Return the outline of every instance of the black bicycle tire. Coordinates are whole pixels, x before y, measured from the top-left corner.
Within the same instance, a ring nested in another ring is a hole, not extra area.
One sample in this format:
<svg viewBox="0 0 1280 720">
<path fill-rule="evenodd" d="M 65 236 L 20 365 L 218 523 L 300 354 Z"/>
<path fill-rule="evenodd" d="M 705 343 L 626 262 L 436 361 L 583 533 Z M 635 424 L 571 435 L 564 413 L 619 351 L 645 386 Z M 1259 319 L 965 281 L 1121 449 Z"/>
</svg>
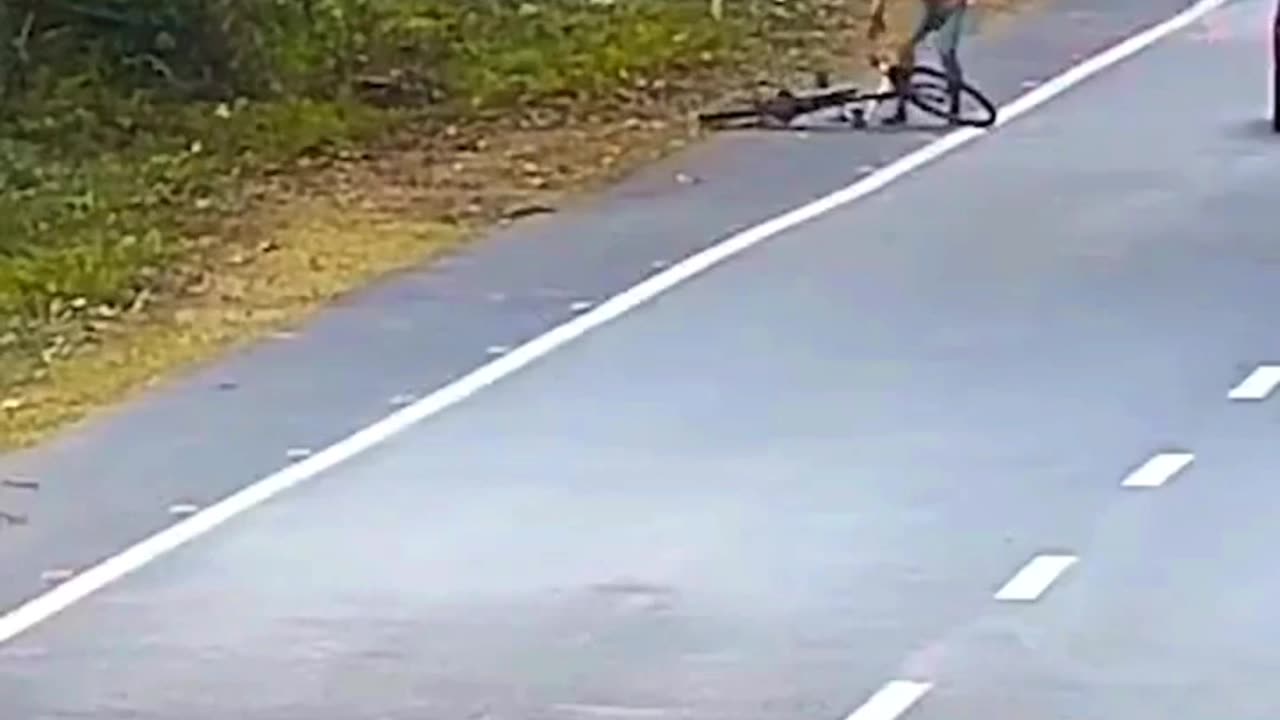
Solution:
<svg viewBox="0 0 1280 720">
<path fill-rule="evenodd" d="M 748 107 L 723 110 L 699 113 L 698 117 L 699 123 L 716 124 L 751 119 L 756 119 L 761 118 L 764 114 L 759 107 Z"/>
<path fill-rule="evenodd" d="M 772 121 L 786 124 L 798 114 L 804 114 L 795 112 L 795 108 L 791 107 L 780 114 L 778 106 L 770 106 L 780 101 L 785 102 L 790 101 L 794 102 L 794 98 L 789 91 L 783 90 L 774 98 L 757 102 L 749 106 L 740 106 L 734 109 L 706 112 L 699 114 L 699 123 L 713 125 L 723 124 L 738 120 L 754 120 L 764 123 Z"/>
<path fill-rule="evenodd" d="M 1280 36 L 1272 40 L 1277 44 L 1274 51 L 1272 66 L 1271 121 L 1272 129 L 1273 133 L 1280 133 Z M 1280 21 L 1276 23 L 1280 27 Z"/>
<path fill-rule="evenodd" d="M 981 120 L 973 120 L 955 116 L 950 110 L 933 106 L 923 100 L 918 93 L 911 91 L 907 93 L 907 99 L 911 104 L 927 113 L 962 125 L 981 128 L 993 126 L 997 120 L 998 112 L 993 102 L 975 87 L 961 80 L 960 87 L 961 93 L 967 93 L 969 97 L 978 103 L 984 111 L 985 118 Z M 915 76 L 919 75 L 931 81 L 938 80 L 945 84 L 949 82 L 945 73 L 936 69 L 924 66 L 914 66 L 909 86 L 925 85 Z M 932 88 L 933 82 L 926 83 Z"/>
</svg>

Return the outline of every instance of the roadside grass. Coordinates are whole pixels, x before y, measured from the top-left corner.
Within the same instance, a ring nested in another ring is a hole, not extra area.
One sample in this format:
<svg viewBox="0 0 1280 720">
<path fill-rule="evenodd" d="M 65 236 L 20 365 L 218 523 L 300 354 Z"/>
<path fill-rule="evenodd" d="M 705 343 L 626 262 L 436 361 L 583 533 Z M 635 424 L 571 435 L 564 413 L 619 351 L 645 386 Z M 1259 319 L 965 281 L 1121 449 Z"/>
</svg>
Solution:
<svg viewBox="0 0 1280 720">
<path fill-rule="evenodd" d="M 728 1 L 724 21 L 708 18 L 706 0 L 547 0 L 541 3 L 413 3 L 406 0 L 299 0 L 314 20 L 301 31 L 296 17 L 258 28 L 278 57 L 259 63 L 244 87 L 189 89 L 191 72 L 158 52 L 119 53 L 130 62 L 104 61 L 105 45 L 29 67 L 0 114 L 0 448 L 25 446 L 190 364 L 299 322 L 327 302 L 392 271 L 416 265 L 452 251 L 486 227 L 610 180 L 693 139 L 688 110 L 767 80 L 785 83 L 821 67 L 847 74 L 860 70 L 864 7 L 841 0 Z M 163 69 L 148 75 L 137 67 L 143 59 Z"/>
</svg>

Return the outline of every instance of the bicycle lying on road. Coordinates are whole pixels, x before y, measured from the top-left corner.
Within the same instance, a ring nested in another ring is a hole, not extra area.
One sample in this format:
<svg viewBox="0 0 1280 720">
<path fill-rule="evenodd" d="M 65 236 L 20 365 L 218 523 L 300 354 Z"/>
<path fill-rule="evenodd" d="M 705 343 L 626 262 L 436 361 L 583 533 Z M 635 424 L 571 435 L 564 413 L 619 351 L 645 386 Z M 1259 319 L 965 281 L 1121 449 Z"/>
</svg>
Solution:
<svg viewBox="0 0 1280 720">
<path fill-rule="evenodd" d="M 798 94 L 784 88 L 772 97 L 740 107 L 702 113 L 697 117 L 702 124 L 722 126 L 750 121 L 788 126 L 797 118 L 826 109 L 840 107 L 850 109 L 849 120 L 855 127 L 866 127 L 868 113 L 865 107 L 896 99 L 896 93 L 886 81 L 878 91 L 866 92 L 853 85 L 830 86 L 826 74 L 817 75 L 816 90 Z M 960 112 L 953 112 L 946 74 L 936 68 L 916 64 L 908 78 L 907 102 L 927 113 L 958 125 L 974 127 L 990 127 L 996 123 L 997 111 L 993 103 L 979 90 L 967 82 L 960 82 Z M 873 65 L 883 74 L 887 74 L 887 66 L 873 59 Z M 970 109 L 966 111 L 966 100 Z"/>
</svg>

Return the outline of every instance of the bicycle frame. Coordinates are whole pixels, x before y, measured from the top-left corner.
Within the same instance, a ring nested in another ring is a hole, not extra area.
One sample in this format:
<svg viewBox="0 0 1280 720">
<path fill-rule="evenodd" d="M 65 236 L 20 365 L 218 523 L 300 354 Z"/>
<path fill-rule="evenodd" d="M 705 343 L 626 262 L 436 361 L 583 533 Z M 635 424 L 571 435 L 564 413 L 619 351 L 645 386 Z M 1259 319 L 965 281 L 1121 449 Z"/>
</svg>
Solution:
<svg viewBox="0 0 1280 720">
<path fill-rule="evenodd" d="M 783 90 L 773 97 L 752 104 L 748 109 L 703 113 L 698 116 L 703 123 L 752 118 L 766 118 L 786 124 L 795 119 L 827 108 L 870 103 L 874 105 L 896 97 L 896 93 L 886 81 L 877 92 L 866 92 L 855 86 L 828 88 L 802 95 Z"/>
<path fill-rule="evenodd" d="M 825 74 L 817 75 L 817 90 L 799 94 L 783 89 L 773 97 L 733 110 L 699 113 L 699 122 L 716 124 L 730 121 L 751 119 L 780 124 L 786 126 L 798 117 L 833 107 L 847 107 L 851 105 L 870 106 L 870 113 L 863 107 L 856 108 L 850 119 L 855 127 L 865 127 L 868 114 L 874 114 L 881 102 L 899 99 L 899 94 L 889 75 L 887 62 L 874 60 L 871 65 L 880 71 L 881 80 L 876 90 L 868 93 L 851 84 L 833 88 L 828 86 Z M 910 88 L 903 99 L 935 116 L 950 117 L 946 111 L 922 99 L 920 92 L 924 88 L 935 92 L 950 85 L 943 72 L 933 68 L 917 65 L 911 71 Z M 961 83 L 961 92 L 976 100 L 988 116 L 978 121 L 969 120 L 961 123 L 983 127 L 989 126 L 995 122 L 996 109 L 980 91 L 965 83 Z"/>
</svg>

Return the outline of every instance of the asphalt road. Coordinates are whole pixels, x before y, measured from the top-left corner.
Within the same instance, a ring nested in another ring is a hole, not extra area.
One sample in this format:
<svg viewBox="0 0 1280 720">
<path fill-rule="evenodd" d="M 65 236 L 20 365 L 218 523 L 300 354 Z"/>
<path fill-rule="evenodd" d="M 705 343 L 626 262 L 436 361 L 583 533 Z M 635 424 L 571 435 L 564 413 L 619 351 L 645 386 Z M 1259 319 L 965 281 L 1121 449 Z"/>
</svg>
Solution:
<svg viewBox="0 0 1280 720">
<path fill-rule="evenodd" d="M 0 647 L 0 716 L 17 718 L 296 719 L 846 718 L 886 687 L 922 693 L 909 718 L 1272 720 L 1280 709 L 1269 682 L 1280 668 L 1271 549 L 1277 543 L 1275 404 L 1233 402 L 1227 392 L 1278 351 L 1272 310 L 1280 299 L 1273 198 L 1280 179 L 1280 148 L 1265 124 L 1268 1 L 1239 0 L 1010 124 L 867 197 L 786 232 L 554 352 L 523 371 L 181 548 Z M 815 135 L 731 138 L 684 159 L 706 182 L 680 190 L 643 175 L 597 206 L 614 210 L 573 294 L 488 297 L 537 273 L 529 246 L 502 239 L 442 270 L 377 289 L 292 341 L 258 350 L 10 464 L 55 480 L 32 508 L 36 529 L 1 550 L 0 589 L 13 603 L 32 594 L 33 562 L 79 564 L 169 523 L 168 502 L 206 503 L 272 469 L 291 444 L 318 446 L 345 433 L 341 422 L 311 416 L 312 403 L 241 415 L 233 403 L 286 401 L 287 354 L 324 346 L 332 352 L 304 369 L 332 419 L 346 406 L 348 423 L 385 413 L 390 382 L 483 360 L 484 345 L 514 342 L 653 268 L 635 261 L 628 280 L 617 258 L 675 260 L 720 233 L 767 217 L 780 195 L 792 205 L 848 176 L 833 152 L 879 164 L 923 138 Z M 981 46 L 972 71 L 1015 94 L 1037 51 L 1063 65 L 1114 40 L 1120 21 L 1066 22 L 1085 3 L 1066 3 Z M 426 333 L 443 308 L 468 307 L 491 322 L 457 325 L 448 345 Z M 787 174 L 766 189 L 740 179 L 751 164 L 809 178 Z M 605 223 L 588 210 L 520 232 L 553 236 L 558 222 Z M 237 392 L 217 394 L 206 387 L 221 377 L 253 378 Z M 642 233 L 684 237 L 689 246 L 640 246 Z M 98 490 L 102 503 L 68 501 L 75 487 Z M 1125 478 L 1163 452 L 1169 467 Z"/>
</svg>

